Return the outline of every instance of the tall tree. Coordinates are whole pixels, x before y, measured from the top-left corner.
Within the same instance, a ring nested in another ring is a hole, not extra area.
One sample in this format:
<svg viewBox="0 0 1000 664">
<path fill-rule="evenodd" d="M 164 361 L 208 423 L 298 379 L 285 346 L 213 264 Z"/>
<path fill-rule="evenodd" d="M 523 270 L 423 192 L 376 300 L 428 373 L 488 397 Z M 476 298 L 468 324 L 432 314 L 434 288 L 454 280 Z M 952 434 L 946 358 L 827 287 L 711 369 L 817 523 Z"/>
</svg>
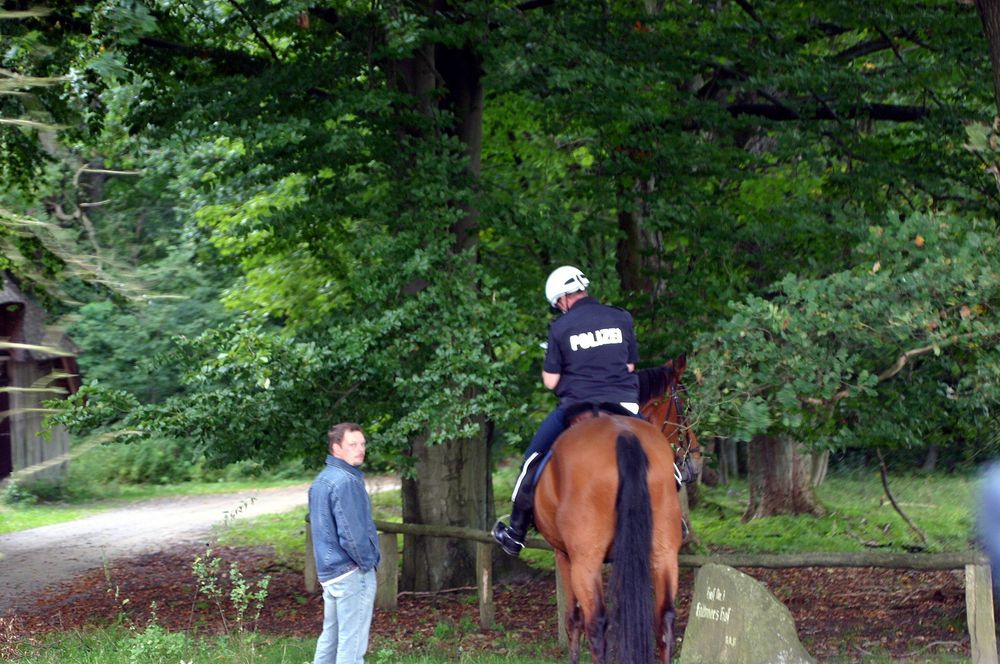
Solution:
<svg viewBox="0 0 1000 664">
<path fill-rule="evenodd" d="M 1000 3 L 995 0 L 976 0 L 975 5 L 981 18 L 983 30 L 987 40 L 991 65 L 993 86 L 996 105 L 1000 109 Z"/>
<path fill-rule="evenodd" d="M 419 114 L 411 124 L 404 120 L 397 132 L 401 142 L 422 137 L 429 127 L 435 140 L 445 136 L 455 140 L 460 147 L 470 185 L 476 188 L 481 172 L 483 97 L 481 57 L 476 48 L 486 33 L 485 25 L 466 25 L 464 37 L 450 43 L 432 42 L 418 44 L 414 53 L 387 62 L 389 88 L 412 98 Z M 486 420 L 469 413 L 469 435 L 454 437 L 432 444 L 429 430 L 412 435 L 408 452 L 413 461 L 413 474 L 403 478 L 403 514 L 405 522 L 459 525 L 488 529 L 493 519 L 491 469 Z M 412 589 L 436 589 L 456 585 L 475 576 L 475 555 L 469 544 L 462 541 L 405 536 L 404 585 Z M 452 246 L 445 248 L 446 261 L 478 263 L 479 209 L 475 200 L 455 201 L 451 205 L 457 208 L 456 218 L 448 230 Z M 456 10 L 445 1 L 435 0 L 420 6 L 420 14 L 432 20 Z M 474 400 L 480 390 L 473 385 L 462 385 L 447 379 L 441 390 L 454 390 L 464 399 Z M 406 284 L 404 291 L 415 292 L 430 286 L 421 278 Z M 415 158 L 397 165 L 407 171 L 418 165 Z M 479 282 L 473 279 L 466 286 L 476 298 Z M 451 118 L 444 127 L 435 127 L 435 117 Z M 474 17 L 464 16 L 460 21 L 476 22 Z M 457 270 L 454 275 L 471 274 L 476 272 Z M 448 566 L 436 564 L 442 560 L 452 561 Z M 485 346 L 480 352 L 490 353 Z"/>
<path fill-rule="evenodd" d="M 483 525 L 490 521 L 486 460 L 497 431 L 513 436 L 529 428 L 520 403 L 546 398 L 522 379 L 537 374 L 541 277 L 553 263 L 583 263 L 604 297 L 635 309 L 645 359 L 684 350 L 696 334 L 712 331 L 725 340 L 744 305 L 758 316 L 786 293 L 785 274 L 814 285 L 861 268 L 854 248 L 868 241 L 869 226 L 892 227 L 925 210 L 984 216 L 996 213 L 997 191 L 983 182 L 980 157 L 966 150 L 963 122 L 982 117 L 984 58 L 975 58 L 979 25 L 972 7 L 955 2 L 803 5 L 773 1 L 706 3 L 392 2 L 365 6 L 346 0 L 318 7 L 301 1 L 276 6 L 212 1 L 178 4 L 109 1 L 61 6 L 37 22 L 37 32 L 73 54 L 76 112 L 90 124 L 113 121 L 147 143 L 147 170 L 167 160 L 184 165 L 167 185 L 188 235 L 209 240 L 238 277 L 223 299 L 247 316 L 242 329 L 214 333 L 192 343 L 187 388 L 195 396 L 148 419 L 197 434 L 223 456 L 305 454 L 323 420 L 366 417 L 384 457 L 398 456 L 407 474 L 407 519 Z M 785 445 L 829 440 L 827 429 L 752 426 L 759 410 L 752 391 L 741 394 L 741 419 L 718 415 L 717 434 L 767 435 Z M 468 573 L 468 551 L 452 545 L 408 542 L 428 559 L 463 554 L 451 582 Z M 413 588 L 448 584 L 442 575 L 410 569 Z M 709 367 L 718 348 L 706 342 L 697 364 Z M 848 384 L 857 377 L 847 370 L 833 377 Z M 240 404 L 220 417 L 219 404 Z M 232 390 L 233 375 L 248 389 Z"/>
<path fill-rule="evenodd" d="M 408 520 L 487 528 L 492 518 L 489 448 L 493 423 L 512 410 L 499 356 L 517 353 L 510 300 L 479 262 L 479 187 L 482 116 L 481 56 L 477 50 L 489 31 L 488 4 L 390 3 L 382 7 L 312 7 L 305 3 L 273 7 L 214 2 L 179 5 L 105 2 L 59 8 L 42 23 L 53 39 L 75 40 L 79 69 L 95 74 L 84 83 L 107 117 L 118 118 L 156 147 L 146 155 L 182 160 L 194 172 L 174 180 L 190 232 L 205 234 L 225 259 L 240 265 L 241 281 L 224 296 L 256 326 L 206 336 L 187 345 L 185 355 L 203 362 L 185 373 L 186 407 L 178 417 L 178 398 L 132 415 L 131 423 L 185 435 L 216 451 L 220 459 L 243 455 L 278 456 L 320 449 L 322 420 L 361 419 L 369 423 L 375 439 L 404 469 L 404 513 Z M 474 555 L 471 546 L 428 539 L 409 541 L 405 587 L 424 589 L 467 583 L 472 578 Z M 217 411 L 226 402 L 242 411 L 234 417 Z M 244 380 L 245 394 L 233 394 L 232 381 Z M 124 85 L 133 96 L 117 94 Z"/>
</svg>

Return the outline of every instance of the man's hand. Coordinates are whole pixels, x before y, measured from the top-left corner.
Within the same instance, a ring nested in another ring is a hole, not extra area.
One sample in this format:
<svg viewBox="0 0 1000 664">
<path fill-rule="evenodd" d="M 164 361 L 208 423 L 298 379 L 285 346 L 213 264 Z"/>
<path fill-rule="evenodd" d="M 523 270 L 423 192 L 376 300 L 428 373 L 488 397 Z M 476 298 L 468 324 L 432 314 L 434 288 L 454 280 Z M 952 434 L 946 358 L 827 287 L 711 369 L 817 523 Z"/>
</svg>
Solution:
<svg viewBox="0 0 1000 664">
<path fill-rule="evenodd" d="M 542 373 L 542 380 L 543 384 L 547 389 L 554 390 L 558 384 L 561 376 L 561 374 L 557 373 L 550 373 L 543 370 Z"/>
</svg>

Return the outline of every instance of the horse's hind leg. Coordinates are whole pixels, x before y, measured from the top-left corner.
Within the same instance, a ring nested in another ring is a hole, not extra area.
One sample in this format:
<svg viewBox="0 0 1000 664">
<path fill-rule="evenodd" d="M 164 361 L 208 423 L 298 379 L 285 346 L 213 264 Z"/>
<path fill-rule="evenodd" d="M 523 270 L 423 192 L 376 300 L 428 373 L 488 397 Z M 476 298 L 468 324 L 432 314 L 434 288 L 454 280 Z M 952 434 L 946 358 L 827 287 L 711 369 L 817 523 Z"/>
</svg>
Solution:
<svg viewBox="0 0 1000 664">
<path fill-rule="evenodd" d="M 674 643 L 674 626 L 676 614 L 673 600 L 676 596 L 678 585 L 678 569 L 676 564 L 657 565 L 654 571 L 654 594 L 657 634 L 662 664 L 669 664 Z"/>
<path fill-rule="evenodd" d="M 571 568 L 572 590 L 578 603 L 586 631 L 591 652 L 592 664 L 607 664 L 608 659 L 607 626 L 607 617 L 603 598 L 601 568 L 602 560 L 582 560 L 576 559 Z"/>
<path fill-rule="evenodd" d="M 570 562 L 566 554 L 560 551 L 555 552 L 557 572 L 561 578 L 563 590 L 565 614 L 565 626 L 567 634 L 569 649 L 569 664 L 578 664 L 580 652 L 580 640 L 583 624 L 581 610 L 573 590 Z"/>
<path fill-rule="evenodd" d="M 598 596 L 596 605 L 592 615 L 585 619 L 592 660 L 596 664 L 606 664 L 608 660 L 608 645 L 607 632 L 608 620 L 602 597 Z"/>
<path fill-rule="evenodd" d="M 674 634 L 675 610 L 672 602 L 668 602 L 667 606 L 661 615 L 661 626 L 659 636 L 662 658 L 661 657 L 662 664 L 669 664 L 672 656 L 672 650 L 674 642 Z"/>
</svg>

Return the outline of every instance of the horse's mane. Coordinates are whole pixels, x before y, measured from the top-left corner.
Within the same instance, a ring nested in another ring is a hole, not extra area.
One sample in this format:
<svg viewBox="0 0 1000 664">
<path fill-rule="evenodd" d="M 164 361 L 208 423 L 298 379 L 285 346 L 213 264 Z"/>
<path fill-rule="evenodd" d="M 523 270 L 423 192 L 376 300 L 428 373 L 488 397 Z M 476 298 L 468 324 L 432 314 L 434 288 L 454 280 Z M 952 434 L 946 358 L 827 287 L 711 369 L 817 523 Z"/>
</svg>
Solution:
<svg viewBox="0 0 1000 664">
<path fill-rule="evenodd" d="M 662 396 L 674 378 L 674 370 L 672 366 L 664 365 L 638 370 L 637 373 L 639 381 L 639 403 L 643 404 L 653 398 Z"/>
</svg>

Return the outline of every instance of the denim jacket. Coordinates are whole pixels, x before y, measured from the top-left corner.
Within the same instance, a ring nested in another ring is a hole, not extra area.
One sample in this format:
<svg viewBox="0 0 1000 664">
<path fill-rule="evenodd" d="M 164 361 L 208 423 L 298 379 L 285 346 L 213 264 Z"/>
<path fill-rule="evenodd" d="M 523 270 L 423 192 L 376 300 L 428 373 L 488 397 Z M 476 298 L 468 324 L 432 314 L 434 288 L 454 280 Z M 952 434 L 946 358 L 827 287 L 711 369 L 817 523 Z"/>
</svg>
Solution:
<svg viewBox="0 0 1000 664">
<path fill-rule="evenodd" d="M 366 572 L 377 567 L 380 560 L 380 552 L 377 531 L 372 517 L 370 500 L 365 488 L 363 473 L 346 462 L 331 455 L 327 455 L 325 468 L 317 475 L 309 490 L 310 524 L 318 577 L 321 583 L 358 568 Z"/>
</svg>

